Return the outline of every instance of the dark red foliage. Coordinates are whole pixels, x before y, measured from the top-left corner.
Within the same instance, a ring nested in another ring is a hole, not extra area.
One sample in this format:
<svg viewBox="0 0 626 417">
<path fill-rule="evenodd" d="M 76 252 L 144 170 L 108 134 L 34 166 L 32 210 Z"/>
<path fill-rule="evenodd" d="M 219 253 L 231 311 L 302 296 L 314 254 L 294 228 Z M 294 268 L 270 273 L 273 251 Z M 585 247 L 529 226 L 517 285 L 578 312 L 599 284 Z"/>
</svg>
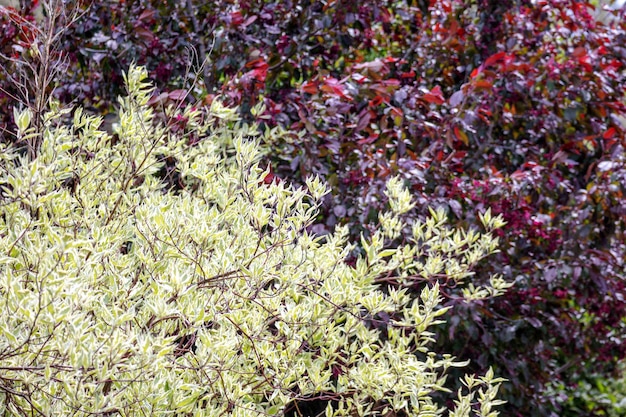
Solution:
<svg viewBox="0 0 626 417">
<path fill-rule="evenodd" d="M 626 160 L 625 149 L 626 19 L 622 10 L 610 25 L 595 21 L 589 2 L 573 0 L 508 0 L 324 1 L 126 1 L 96 1 L 63 39 L 72 64 L 55 93 L 62 101 L 87 103 L 105 113 L 111 110 L 122 85 L 121 73 L 133 61 L 147 66 L 159 89 L 153 103 L 156 107 L 180 100 L 210 102 L 218 93 L 251 120 L 250 108 L 261 100 L 267 109 L 260 122 L 307 132 L 303 138 L 293 137 L 272 147 L 270 182 L 279 177 L 299 182 L 312 173 L 324 176 L 334 189 L 314 231 L 324 233 L 341 223 L 349 223 L 354 240 L 375 227 L 377 212 L 386 204 L 383 192 L 388 177 L 402 175 L 418 203 L 414 218 L 425 215 L 429 206 L 446 207 L 451 221 L 463 227 L 479 227 L 477 214 L 489 208 L 504 217 L 508 225 L 500 232 L 502 252 L 476 267 L 475 282 L 483 282 L 494 272 L 517 284 L 506 296 L 485 303 L 459 304 L 451 297 L 452 317 L 437 337 L 442 350 L 472 361 L 473 370 L 482 371 L 493 364 L 498 374 L 509 379 L 505 386 L 503 415 L 570 415 L 557 393 L 545 390 L 552 382 L 570 386 L 592 374 L 612 375 L 614 363 L 626 357 L 626 266 Z M 4 53 L 21 40 L 13 22 L 1 21 Z M 187 69 L 200 74 L 194 90 Z"/>
</svg>

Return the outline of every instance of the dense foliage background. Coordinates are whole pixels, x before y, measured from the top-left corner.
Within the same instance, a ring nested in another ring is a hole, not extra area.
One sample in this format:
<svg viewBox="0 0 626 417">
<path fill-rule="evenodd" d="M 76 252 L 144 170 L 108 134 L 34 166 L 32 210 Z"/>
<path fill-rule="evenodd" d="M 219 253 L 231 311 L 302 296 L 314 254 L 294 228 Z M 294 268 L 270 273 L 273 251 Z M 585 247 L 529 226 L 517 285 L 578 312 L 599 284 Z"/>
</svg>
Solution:
<svg viewBox="0 0 626 417">
<path fill-rule="evenodd" d="M 496 271 L 517 285 L 504 298 L 466 305 L 455 300 L 456 288 L 448 288 L 449 305 L 454 307 L 452 320 L 438 332 L 437 342 L 481 372 L 494 363 L 497 375 L 506 377 L 504 415 L 577 415 L 604 413 L 607 406 L 579 393 L 591 384 L 616 376 L 615 364 L 626 356 L 626 265 L 626 179 L 625 140 L 626 22 L 623 9 L 605 10 L 604 22 L 589 1 L 551 0 L 311 1 L 111 1 L 75 4 L 84 14 L 65 29 L 58 44 L 66 59 L 53 94 L 65 103 L 87 103 L 98 115 L 111 113 L 122 90 L 121 74 L 133 61 L 146 66 L 159 89 L 151 101 L 156 110 L 180 101 L 210 103 L 217 94 L 239 107 L 243 117 L 290 130 L 281 140 L 266 144 L 267 160 L 276 176 L 298 182 L 312 174 L 321 174 L 334 188 L 313 231 L 326 234 L 340 224 L 349 224 L 353 240 L 370 232 L 385 201 L 383 190 L 388 177 L 401 174 L 420 204 L 411 216 L 421 218 L 431 206 L 447 209 L 451 221 L 466 227 L 477 226 L 476 213 L 490 207 L 507 221 L 501 254 L 477 266 L 477 283 Z M 19 58 L 33 37 L 21 19 L 33 22 L 28 6 L 15 16 L 4 14 L 0 34 L 5 56 Z M 4 60 L 1 101 L 5 141 L 12 140 L 11 108 L 18 93 L 6 75 L 18 70 L 19 64 Z M 264 102 L 264 113 L 252 116 L 250 107 Z M 167 121 L 184 129 L 185 119 Z"/>
</svg>

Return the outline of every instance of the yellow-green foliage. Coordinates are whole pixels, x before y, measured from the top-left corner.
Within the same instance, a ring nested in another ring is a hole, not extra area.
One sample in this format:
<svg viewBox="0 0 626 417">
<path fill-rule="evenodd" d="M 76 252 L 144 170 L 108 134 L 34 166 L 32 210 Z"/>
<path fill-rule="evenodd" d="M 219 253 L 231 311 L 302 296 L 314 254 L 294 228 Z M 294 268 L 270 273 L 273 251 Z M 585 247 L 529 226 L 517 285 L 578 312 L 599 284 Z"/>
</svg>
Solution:
<svg viewBox="0 0 626 417">
<path fill-rule="evenodd" d="M 156 125 L 146 104 L 151 92 L 143 68 L 131 68 L 127 75 L 128 97 L 122 100 L 116 140 L 98 129 L 100 120 L 76 110 L 72 126 L 62 126 L 59 109 L 48 114 L 38 157 L 22 156 L 8 147 L 1 150 L 0 168 L 0 415 L 57 416 L 115 415 L 126 416 L 245 416 L 280 415 L 292 400 L 320 396 L 338 401 L 330 402 L 326 415 L 380 415 L 384 408 L 406 411 L 409 415 L 432 416 L 446 413 L 431 401 L 433 391 L 444 391 L 446 368 L 464 365 L 428 349 L 433 335 L 427 330 L 443 316 L 438 286 L 426 280 L 441 274 L 461 282 L 469 276 L 469 266 L 496 249 L 497 242 L 488 234 L 449 230 L 442 212 L 434 212 L 426 223 L 413 225 L 414 244 L 388 249 L 385 244 L 405 227 L 399 216 L 412 207 L 411 197 L 398 180 L 391 181 L 388 188 L 392 211 L 381 216 L 381 231 L 363 244 L 366 254 L 354 268 L 343 262 L 350 250 L 344 228 L 322 239 L 306 232 L 327 189 L 317 178 L 308 181 L 308 189 L 294 188 L 283 183 L 263 184 L 265 173 L 258 165 L 258 128 L 241 123 L 236 112 L 215 101 L 205 114 L 190 108 L 182 112 L 202 140 L 192 146 L 184 135 Z M 499 380 L 490 373 L 482 377 L 467 377 L 452 416 L 493 416 Z M 167 190 L 155 173 L 163 166 L 162 155 L 174 156 L 187 187 L 178 193 Z M 380 290 L 374 280 L 390 275 L 405 283 L 423 282 L 424 288 L 417 299 L 404 290 Z M 497 295 L 508 285 L 494 278 L 492 288 L 468 288 L 469 299 Z M 383 335 L 371 321 L 383 311 L 393 316 Z M 32 134 L 27 111 L 17 116 L 22 140 Z M 487 231 L 502 224 L 487 213 L 483 217 Z"/>
</svg>

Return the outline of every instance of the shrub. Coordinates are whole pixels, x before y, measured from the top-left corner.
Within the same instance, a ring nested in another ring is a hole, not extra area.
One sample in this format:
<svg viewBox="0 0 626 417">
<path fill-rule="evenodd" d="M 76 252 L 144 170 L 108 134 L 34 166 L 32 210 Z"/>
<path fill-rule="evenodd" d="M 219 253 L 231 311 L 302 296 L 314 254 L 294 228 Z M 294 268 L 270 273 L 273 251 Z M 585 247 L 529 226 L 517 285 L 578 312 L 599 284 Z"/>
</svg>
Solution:
<svg viewBox="0 0 626 417">
<path fill-rule="evenodd" d="M 517 282 L 515 290 L 491 302 L 466 306 L 451 299 L 452 317 L 437 331 L 440 348 L 472 360 L 475 372 L 493 364 L 509 380 L 501 390 L 508 402 L 503 411 L 508 415 L 577 415 L 559 398 L 572 395 L 578 383 L 600 374 L 609 379 L 616 374 L 615 362 L 626 357 L 626 288 L 625 189 L 626 169 L 624 108 L 626 75 L 623 44 L 626 33 L 623 11 L 612 12 L 617 18 L 609 26 L 593 20 L 587 3 L 574 1 L 438 1 L 421 10 L 398 2 L 359 7 L 358 22 L 351 25 L 352 43 L 334 58 L 330 57 L 297 90 L 285 91 L 280 99 L 268 98 L 268 118 L 288 118 L 294 129 L 307 129 L 307 139 L 283 143 L 272 162 L 277 175 L 290 178 L 319 173 L 335 186 L 321 217 L 327 231 L 339 224 L 350 224 L 354 236 L 376 230 L 376 220 L 387 201 L 381 196 L 388 178 L 399 175 L 406 179 L 418 202 L 415 217 L 426 215 L 428 207 L 445 207 L 451 220 L 465 228 L 477 224 L 476 209 L 489 206 L 508 222 L 497 262 L 484 262 L 477 267 L 476 283 L 497 272 Z M 559 394 L 547 389 L 555 383 L 565 387 Z"/>
<path fill-rule="evenodd" d="M 566 415 L 560 396 L 573 394 L 549 392 L 547 386 L 573 387 L 599 373 L 609 379 L 615 372 L 614 363 L 626 356 L 624 317 L 626 313 L 625 259 L 626 255 L 624 102 L 626 21 L 623 10 L 605 11 L 606 24 L 593 20 L 591 3 L 571 0 L 521 0 L 355 1 L 309 2 L 252 1 L 188 2 L 98 2 L 67 33 L 63 46 L 71 65 L 57 94 L 65 103 L 77 98 L 106 112 L 122 87 L 122 69 L 134 60 L 146 65 L 159 90 L 151 100 L 156 108 L 188 100 L 190 96 L 219 92 L 250 120 L 250 108 L 259 100 L 266 105 L 260 116 L 266 127 L 278 126 L 305 134 L 287 134 L 264 145 L 275 175 L 301 185 L 311 173 L 324 177 L 334 190 L 321 205 L 315 232 L 332 232 L 337 225 L 349 225 L 351 242 L 376 231 L 380 212 L 386 208 L 385 190 L 389 177 L 402 176 L 416 199 L 416 208 L 405 216 L 424 219 L 430 206 L 447 210 L 450 221 L 463 228 L 479 227 L 476 211 L 490 207 L 509 222 L 496 261 L 476 264 L 474 283 L 487 282 L 492 273 L 502 273 L 509 281 L 518 280 L 516 289 L 492 301 L 464 305 L 453 298 L 445 302 L 454 307 L 451 319 L 435 330 L 440 348 L 472 362 L 473 371 L 481 373 L 492 365 L 509 380 L 500 392 L 507 398 L 506 415 Z M 205 91 L 190 87 L 187 70 L 209 57 L 200 75 Z M 176 183 L 175 163 L 172 159 L 164 169 Z M 200 52 L 197 60 L 187 53 L 190 47 Z M 184 129 L 184 119 L 172 127 Z M 456 296 L 454 287 L 443 292 Z"/>
<path fill-rule="evenodd" d="M 395 415 L 440 415 L 443 411 L 432 396 L 443 391 L 447 369 L 466 365 L 431 350 L 433 325 L 440 322 L 444 314 L 437 276 L 444 272 L 461 284 L 471 275 L 471 265 L 496 250 L 497 240 L 490 232 L 501 225 L 501 218 L 482 215 L 487 234 L 448 228 L 443 212 L 433 211 L 427 222 L 412 224 L 412 244 L 388 245 L 405 226 L 400 217 L 412 207 L 411 196 L 398 179 L 388 181 L 390 210 L 381 215 L 381 230 L 360 243 L 366 252 L 351 266 L 345 262 L 351 247 L 346 244 L 347 228 L 321 238 L 308 232 L 326 189 L 317 177 L 306 180 L 306 189 L 266 180 L 268 172 L 258 167 L 258 126 L 243 124 L 236 112 L 215 100 L 206 113 L 194 108 L 169 109 L 171 118 L 186 117 L 188 131 L 173 131 L 156 122 L 147 104 L 152 91 L 143 68 L 132 67 L 125 77 L 129 94 L 121 102 L 120 121 L 113 136 L 97 129 L 102 120 L 76 109 L 69 127 L 59 117 L 70 110 L 57 107 L 45 116 L 44 132 L 33 131 L 29 109 L 15 115 L 20 140 L 40 133 L 43 139 L 37 153 L 21 153 L 6 144 L 1 154 L 0 263 L 0 414 L 23 415 L 317 415 L 379 415 L 387 410 Z M 490 371 L 484 377 L 465 376 L 452 416 L 496 416 L 498 380 Z M 501 294 L 508 285 L 496 277 L 491 288 L 466 287 L 468 299 Z M 417 293 L 378 286 L 379 277 L 389 277 L 421 287 Z M 176 187 L 163 172 L 175 158 Z M 191 130 L 199 137 L 190 142 Z"/>
<path fill-rule="evenodd" d="M 572 415 L 588 415 L 614 417 L 618 417 L 623 416 L 626 412 L 626 377 L 624 364 L 617 365 L 622 373 L 621 378 L 615 378 L 609 379 L 602 376 L 593 376 L 588 380 L 577 381 L 576 390 L 569 397 L 561 396 L 561 400 L 565 403 L 568 410 L 571 410 Z M 573 391 L 561 386 L 551 387 L 559 394 L 565 391 Z"/>
</svg>

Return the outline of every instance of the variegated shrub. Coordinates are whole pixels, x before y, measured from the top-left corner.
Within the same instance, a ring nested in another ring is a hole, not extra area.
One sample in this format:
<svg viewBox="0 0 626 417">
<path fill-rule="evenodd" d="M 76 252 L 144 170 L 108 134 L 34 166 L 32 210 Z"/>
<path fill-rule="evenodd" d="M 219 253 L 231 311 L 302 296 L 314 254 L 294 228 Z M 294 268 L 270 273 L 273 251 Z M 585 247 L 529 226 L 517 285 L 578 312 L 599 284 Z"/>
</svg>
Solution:
<svg viewBox="0 0 626 417">
<path fill-rule="evenodd" d="M 453 395 L 456 406 L 446 411 L 432 393 L 445 393 L 446 368 L 464 366 L 449 356 L 428 350 L 434 336 L 428 328 L 444 318 L 438 282 L 441 277 L 461 283 L 469 278 L 472 265 L 497 249 L 491 233 L 502 221 L 484 213 L 485 234 L 447 228 L 444 213 L 435 211 L 424 224 L 405 225 L 401 218 L 414 204 L 399 180 L 389 181 L 390 212 L 380 215 L 381 230 L 362 245 L 365 253 L 353 266 L 344 261 L 352 248 L 347 242 L 347 230 L 339 228 L 333 235 L 317 237 L 307 232 L 326 188 L 318 178 L 309 179 L 306 190 L 264 180 L 268 173 L 258 166 L 259 143 L 282 133 L 272 130 L 260 134 L 256 126 L 243 124 L 235 110 L 223 107 L 217 99 L 207 111 L 170 109 L 172 120 L 186 119 L 186 131 L 157 126 L 147 105 L 151 92 L 144 69 L 133 67 L 126 76 L 129 96 L 121 101 L 120 120 L 113 136 L 97 129 L 101 121 L 76 109 L 71 126 L 61 123 L 63 110 L 52 110 L 46 118 L 44 132 L 32 131 L 28 111 L 16 112 L 21 144 L 42 138 L 36 157 L 5 145 L 0 155 L 0 414 L 6 416 L 227 416 L 306 415 L 307 404 L 314 402 L 328 415 L 496 416 L 498 380 L 492 374 L 464 379 L 465 390 Z M 508 285 L 496 277 L 489 288 L 465 287 L 468 300 L 501 294 Z M 159 173 L 174 158 L 181 185 L 179 190 L 168 189 Z M 378 285 L 391 278 L 407 285 L 423 285 L 419 299 L 403 288 Z M 413 234 L 411 244 L 389 244 L 408 229 Z"/>
</svg>

